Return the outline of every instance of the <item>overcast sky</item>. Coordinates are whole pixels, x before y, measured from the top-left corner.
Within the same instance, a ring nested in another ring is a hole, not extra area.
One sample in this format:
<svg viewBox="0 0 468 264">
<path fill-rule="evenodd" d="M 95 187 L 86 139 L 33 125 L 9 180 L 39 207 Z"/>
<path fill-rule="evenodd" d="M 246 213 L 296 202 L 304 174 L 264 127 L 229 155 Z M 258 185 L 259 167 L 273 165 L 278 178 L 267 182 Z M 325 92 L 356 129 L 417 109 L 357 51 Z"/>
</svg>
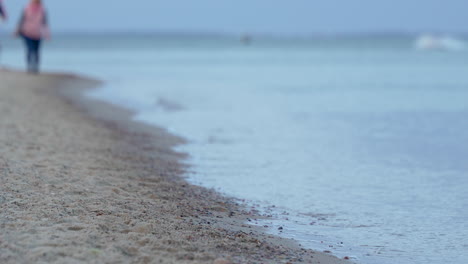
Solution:
<svg viewBox="0 0 468 264">
<path fill-rule="evenodd" d="M 286 34 L 341 33 L 390 32 L 468 32 L 468 0 L 132 0 L 78 0 L 44 0 L 49 12 L 53 31 L 141 31 L 233 33 L 263 33 Z M 14 25 L 21 9 L 28 0 L 3 0 L 11 16 L 8 26 L 10 30 Z"/>
</svg>

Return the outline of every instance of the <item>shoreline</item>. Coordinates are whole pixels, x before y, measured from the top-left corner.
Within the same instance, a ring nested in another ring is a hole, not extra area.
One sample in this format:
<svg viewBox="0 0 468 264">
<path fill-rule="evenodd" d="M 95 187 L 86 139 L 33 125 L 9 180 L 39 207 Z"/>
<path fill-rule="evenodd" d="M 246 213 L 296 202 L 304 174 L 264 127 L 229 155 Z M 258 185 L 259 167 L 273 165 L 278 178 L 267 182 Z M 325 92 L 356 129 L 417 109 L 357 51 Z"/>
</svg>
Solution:
<svg viewBox="0 0 468 264">
<path fill-rule="evenodd" d="M 182 138 L 172 135 L 163 129 L 132 120 L 132 112 L 111 104 L 86 97 L 82 91 L 100 86 L 101 82 L 74 75 L 56 74 L 30 75 L 0 69 L 0 108 L 6 117 L 0 123 L 6 130 L 0 136 L 0 168 L 3 172 L 0 189 L 0 262 L 5 263 L 32 262 L 65 262 L 70 261 L 100 263 L 116 262 L 121 263 L 320 263 L 325 264 L 351 263 L 323 253 L 303 249 L 294 241 L 267 234 L 263 228 L 246 224 L 250 218 L 263 218 L 259 215 L 253 215 L 234 200 L 208 189 L 187 183 L 182 176 L 188 166 L 182 163 L 186 154 L 175 152 L 172 147 L 185 142 Z"/>
</svg>

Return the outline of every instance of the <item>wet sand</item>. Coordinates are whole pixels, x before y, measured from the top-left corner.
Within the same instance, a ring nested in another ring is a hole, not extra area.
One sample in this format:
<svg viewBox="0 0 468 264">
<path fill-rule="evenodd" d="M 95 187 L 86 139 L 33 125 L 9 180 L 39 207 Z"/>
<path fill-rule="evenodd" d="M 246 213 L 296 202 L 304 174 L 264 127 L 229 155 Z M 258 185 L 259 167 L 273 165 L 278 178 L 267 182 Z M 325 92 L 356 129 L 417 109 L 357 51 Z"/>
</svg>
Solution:
<svg viewBox="0 0 468 264">
<path fill-rule="evenodd" d="M 132 113 L 114 106 L 81 97 L 82 90 L 98 86 L 100 82 L 71 75 L 47 74 L 37 76 L 0 70 L 0 210 L 0 263 L 250 263 L 348 263 L 332 256 L 303 249 L 293 241 L 265 234 L 263 229 L 248 225 L 249 220 L 261 217 L 238 205 L 234 199 L 226 198 L 213 191 L 188 184 L 182 176 L 186 166 L 182 163 L 186 154 L 174 152 L 171 147 L 184 143 L 183 139 L 173 136 L 164 130 L 131 121 Z"/>
</svg>

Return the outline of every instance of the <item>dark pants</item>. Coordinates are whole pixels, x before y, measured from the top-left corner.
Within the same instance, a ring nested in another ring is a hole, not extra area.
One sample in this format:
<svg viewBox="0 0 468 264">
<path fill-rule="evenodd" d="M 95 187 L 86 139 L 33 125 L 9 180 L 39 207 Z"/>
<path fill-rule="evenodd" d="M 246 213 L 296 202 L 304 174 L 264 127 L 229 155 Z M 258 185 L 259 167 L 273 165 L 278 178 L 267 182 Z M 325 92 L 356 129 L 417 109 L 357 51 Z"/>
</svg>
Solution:
<svg viewBox="0 0 468 264">
<path fill-rule="evenodd" d="M 32 39 L 23 35 L 22 37 L 25 43 L 26 47 L 26 56 L 27 66 L 28 72 L 34 73 L 38 73 L 39 71 L 40 55 L 40 48 L 41 40 Z"/>
</svg>

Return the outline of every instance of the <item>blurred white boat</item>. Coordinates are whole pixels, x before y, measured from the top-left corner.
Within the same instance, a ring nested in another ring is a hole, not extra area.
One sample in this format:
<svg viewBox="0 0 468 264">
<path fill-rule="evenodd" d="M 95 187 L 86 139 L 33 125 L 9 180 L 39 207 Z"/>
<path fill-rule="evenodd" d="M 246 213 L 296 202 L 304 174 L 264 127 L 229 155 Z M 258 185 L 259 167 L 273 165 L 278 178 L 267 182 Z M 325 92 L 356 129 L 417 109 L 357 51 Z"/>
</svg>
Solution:
<svg viewBox="0 0 468 264">
<path fill-rule="evenodd" d="M 454 38 L 446 36 L 442 37 L 439 37 L 431 35 L 423 35 L 416 40 L 415 45 L 416 48 L 422 50 L 441 50 L 446 51 L 461 50 L 465 48 L 465 42 L 461 40 Z"/>
</svg>

